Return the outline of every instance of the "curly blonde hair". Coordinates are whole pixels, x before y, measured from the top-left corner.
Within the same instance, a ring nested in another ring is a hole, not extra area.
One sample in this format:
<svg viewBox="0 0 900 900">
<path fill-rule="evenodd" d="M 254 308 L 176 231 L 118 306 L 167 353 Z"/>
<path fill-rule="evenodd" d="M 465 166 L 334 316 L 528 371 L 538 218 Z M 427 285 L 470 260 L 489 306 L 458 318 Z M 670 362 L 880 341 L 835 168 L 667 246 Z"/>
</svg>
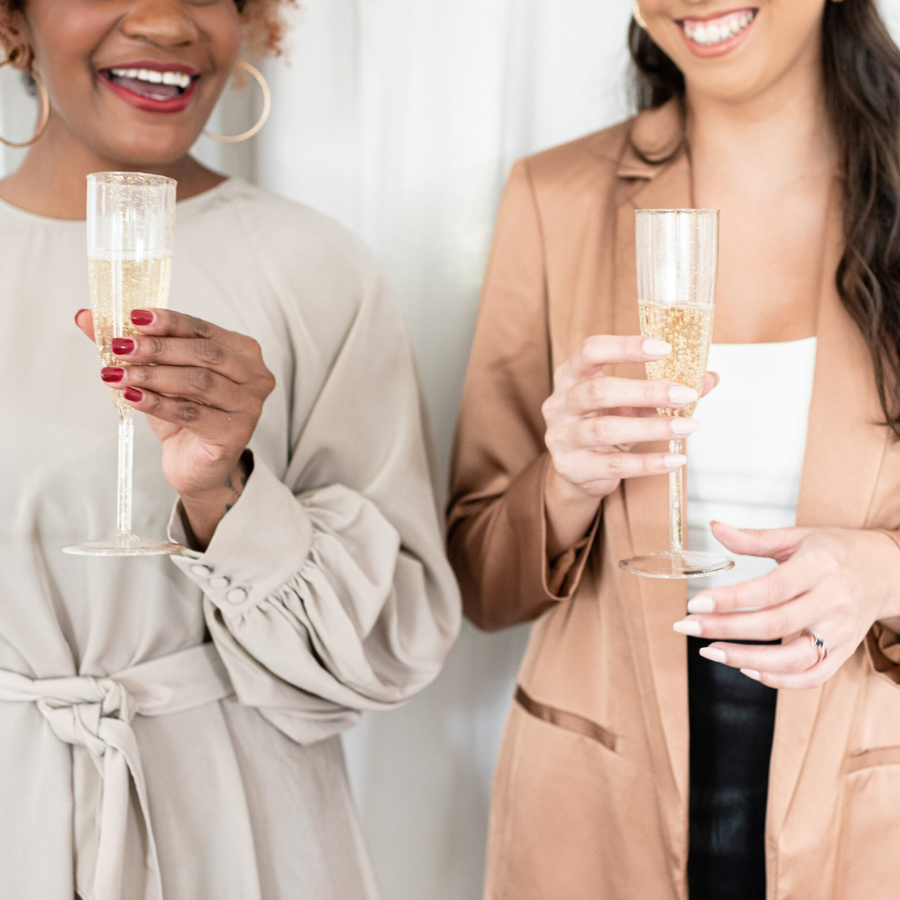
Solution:
<svg viewBox="0 0 900 900">
<path fill-rule="evenodd" d="M 284 40 L 288 25 L 285 19 L 286 7 L 298 7 L 298 0 L 234 0 L 244 22 L 246 44 L 251 51 L 266 56 L 280 56 L 284 51 Z M 24 0 L 0 0 L 0 44 L 8 53 L 17 43 L 19 35 L 14 23 L 13 13 L 22 8 Z"/>
</svg>

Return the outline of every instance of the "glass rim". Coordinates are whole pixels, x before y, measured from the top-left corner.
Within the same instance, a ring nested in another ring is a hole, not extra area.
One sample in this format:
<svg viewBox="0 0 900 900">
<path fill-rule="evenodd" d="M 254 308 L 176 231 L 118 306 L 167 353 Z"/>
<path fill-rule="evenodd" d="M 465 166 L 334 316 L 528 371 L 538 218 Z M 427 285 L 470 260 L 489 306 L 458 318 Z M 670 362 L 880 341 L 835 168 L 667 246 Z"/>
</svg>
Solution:
<svg viewBox="0 0 900 900">
<path fill-rule="evenodd" d="M 679 215 L 694 216 L 720 214 L 720 210 L 716 209 L 698 208 L 694 209 L 688 208 L 680 209 L 636 209 L 636 215 Z"/>
<path fill-rule="evenodd" d="M 109 172 L 102 172 L 90 173 L 86 177 L 89 182 L 92 180 L 103 183 L 120 184 L 126 184 L 128 179 L 138 178 L 144 180 L 147 184 L 160 186 L 164 186 L 168 185 L 177 186 L 177 180 L 170 177 L 141 172 L 107 171 Z"/>
</svg>

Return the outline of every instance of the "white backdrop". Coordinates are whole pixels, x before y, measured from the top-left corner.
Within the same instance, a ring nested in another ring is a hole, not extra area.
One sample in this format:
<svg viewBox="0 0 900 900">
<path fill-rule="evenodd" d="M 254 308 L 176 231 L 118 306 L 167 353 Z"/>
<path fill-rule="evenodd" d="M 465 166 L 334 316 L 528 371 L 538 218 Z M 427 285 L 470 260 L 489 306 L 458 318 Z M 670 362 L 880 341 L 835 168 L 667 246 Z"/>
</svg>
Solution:
<svg viewBox="0 0 900 900">
<path fill-rule="evenodd" d="M 202 140 L 196 150 L 205 161 L 332 215 L 358 233 L 376 250 L 390 275 L 417 352 L 445 478 L 454 423 L 498 197 L 513 159 L 604 126 L 627 115 L 627 60 L 623 42 L 632 3 L 619 0 L 307 0 L 293 30 L 289 61 L 264 64 L 275 97 L 272 119 L 257 139 L 234 149 Z M 351 773 L 385 900 L 476 900 L 480 895 L 492 767 L 528 629 L 484 636 L 467 625 L 438 682 L 400 711 L 368 716 L 346 740 Z M 8 68 L 0 71 L 0 135 L 27 137 L 35 107 Z M 254 97 L 229 95 L 214 124 L 232 133 L 253 117 Z M 0 174 L 13 168 L 21 154 L 7 149 L 0 158 Z M 900 27 L 900 0 L 884 0 L 892 25 Z"/>
</svg>

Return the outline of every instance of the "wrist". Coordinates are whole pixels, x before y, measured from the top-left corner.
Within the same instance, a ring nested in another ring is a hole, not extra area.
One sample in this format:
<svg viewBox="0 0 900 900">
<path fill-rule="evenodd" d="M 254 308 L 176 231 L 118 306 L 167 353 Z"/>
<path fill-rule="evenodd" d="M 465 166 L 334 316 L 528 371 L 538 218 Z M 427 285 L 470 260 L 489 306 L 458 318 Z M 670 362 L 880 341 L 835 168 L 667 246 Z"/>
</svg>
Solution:
<svg viewBox="0 0 900 900">
<path fill-rule="evenodd" d="M 215 504 L 228 495 L 233 497 L 232 505 L 240 496 L 252 469 L 252 455 L 249 450 L 244 450 L 231 467 L 223 470 L 229 472 L 223 480 L 221 474 L 217 476 L 211 485 L 198 488 L 183 489 L 178 492 L 182 503 L 194 507 L 202 507 Z"/>
<path fill-rule="evenodd" d="M 253 458 L 250 450 L 244 450 L 227 477 L 215 487 L 194 492 L 184 491 L 179 493 L 189 532 L 193 534 L 200 549 L 205 549 L 212 537 L 220 521 L 237 503 L 243 492 L 253 468 Z"/>
<path fill-rule="evenodd" d="M 547 555 L 552 559 L 567 551 L 587 535 L 599 510 L 603 498 L 589 494 L 562 477 L 551 462 L 544 483 L 544 502 L 547 531 Z"/>
</svg>

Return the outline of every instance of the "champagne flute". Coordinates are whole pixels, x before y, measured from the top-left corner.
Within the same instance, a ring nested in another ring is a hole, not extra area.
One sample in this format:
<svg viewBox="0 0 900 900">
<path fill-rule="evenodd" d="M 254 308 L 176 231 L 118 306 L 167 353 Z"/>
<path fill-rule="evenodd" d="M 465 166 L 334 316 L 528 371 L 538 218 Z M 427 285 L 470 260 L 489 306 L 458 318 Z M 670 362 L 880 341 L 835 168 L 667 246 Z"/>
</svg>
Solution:
<svg viewBox="0 0 900 900">
<path fill-rule="evenodd" d="M 717 267 L 719 210 L 636 210 L 636 229 L 638 290 L 641 330 L 645 337 L 665 341 L 673 347 L 671 353 L 662 359 L 646 364 L 648 378 L 672 380 L 702 392 L 713 328 Z M 731 569 L 735 562 L 720 554 L 690 551 L 683 546 L 683 467 L 669 474 L 670 524 L 670 550 L 620 561 L 621 568 L 638 575 L 667 579 L 699 577 Z M 659 415 L 691 417 L 696 403 L 680 409 L 658 409 Z M 684 441 L 670 440 L 670 454 L 684 453 Z"/>
<path fill-rule="evenodd" d="M 171 280 L 175 215 L 176 183 L 173 179 L 148 174 L 111 172 L 88 175 L 87 215 L 88 259 L 95 339 L 103 367 L 120 367 L 128 363 L 118 360 L 110 347 L 113 338 L 132 337 L 136 332 L 130 318 L 132 310 L 167 307 Z M 186 548 L 178 544 L 139 537 L 132 532 L 132 478 L 134 409 L 124 401 L 120 390 L 111 389 L 112 399 L 119 416 L 117 530 L 115 535 L 62 548 L 66 553 L 97 556 L 141 556 L 177 553 Z"/>
</svg>

